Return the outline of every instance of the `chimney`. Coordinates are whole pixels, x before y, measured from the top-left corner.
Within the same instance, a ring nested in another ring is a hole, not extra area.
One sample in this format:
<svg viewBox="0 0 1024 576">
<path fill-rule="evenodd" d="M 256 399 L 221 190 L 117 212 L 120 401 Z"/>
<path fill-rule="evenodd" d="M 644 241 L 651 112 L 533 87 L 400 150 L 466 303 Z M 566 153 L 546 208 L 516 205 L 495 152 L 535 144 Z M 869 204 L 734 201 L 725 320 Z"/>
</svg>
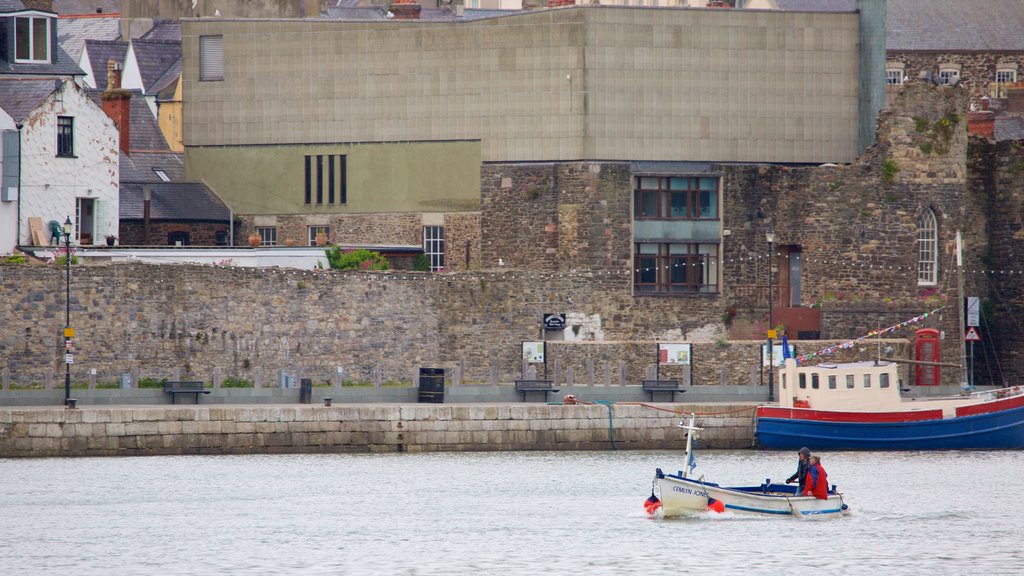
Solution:
<svg viewBox="0 0 1024 576">
<path fill-rule="evenodd" d="M 968 112 L 967 116 L 968 122 L 967 126 L 969 133 L 988 138 L 994 138 L 995 118 L 993 112 L 985 110 L 983 111 L 974 111 Z"/>
<path fill-rule="evenodd" d="M 109 60 L 107 67 L 107 88 L 101 95 L 102 103 L 102 108 L 109 117 L 113 119 L 119 130 L 120 148 L 126 155 L 130 155 L 130 122 L 131 92 L 121 88 L 121 76 L 122 72 L 119 64 L 113 60 Z"/>
<path fill-rule="evenodd" d="M 1006 111 L 1014 113 L 1024 113 L 1024 83 L 1015 83 L 1007 86 L 1006 88 L 1007 100 Z"/>
<path fill-rule="evenodd" d="M 422 7 L 414 0 L 394 0 L 389 9 L 393 16 L 393 19 L 400 20 L 419 20 Z"/>
</svg>

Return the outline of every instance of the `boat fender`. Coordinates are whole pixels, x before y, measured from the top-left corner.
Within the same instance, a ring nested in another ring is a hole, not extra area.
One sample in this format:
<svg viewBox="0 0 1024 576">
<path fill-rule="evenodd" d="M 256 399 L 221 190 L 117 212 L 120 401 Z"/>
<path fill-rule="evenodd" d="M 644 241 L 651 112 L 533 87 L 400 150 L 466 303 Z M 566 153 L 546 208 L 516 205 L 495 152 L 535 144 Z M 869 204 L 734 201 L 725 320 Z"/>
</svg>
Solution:
<svg viewBox="0 0 1024 576">
<path fill-rule="evenodd" d="M 652 488 L 652 494 L 645 500 L 644 504 L 644 508 L 648 515 L 654 515 L 658 509 L 662 507 L 661 501 L 657 498 Z"/>
<path fill-rule="evenodd" d="M 726 510 L 723 502 L 708 496 L 708 509 L 718 513 L 722 513 Z"/>
</svg>

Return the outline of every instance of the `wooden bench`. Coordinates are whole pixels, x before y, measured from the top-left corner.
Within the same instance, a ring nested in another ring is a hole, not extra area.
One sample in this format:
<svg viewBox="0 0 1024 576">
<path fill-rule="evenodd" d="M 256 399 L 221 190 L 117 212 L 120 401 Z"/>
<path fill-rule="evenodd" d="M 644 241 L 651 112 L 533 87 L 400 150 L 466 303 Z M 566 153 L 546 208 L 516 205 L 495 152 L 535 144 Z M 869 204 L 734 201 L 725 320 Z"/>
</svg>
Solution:
<svg viewBox="0 0 1024 576">
<path fill-rule="evenodd" d="M 193 394 L 195 398 L 195 403 L 198 404 L 199 400 L 199 394 L 210 394 L 212 390 L 204 388 L 204 383 L 201 381 L 168 381 L 164 383 L 164 392 L 170 394 L 172 398 L 172 404 L 176 404 L 177 395 L 182 394 Z"/>
<path fill-rule="evenodd" d="M 650 399 L 653 403 L 654 394 L 658 392 L 670 392 L 672 395 L 672 401 L 675 401 L 675 393 L 685 393 L 686 390 L 682 389 L 677 380 L 642 380 L 642 386 L 644 391 L 650 393 Z"/>
<path fill-rule="evenodd" d="M 548 397 L 548 393 L 553 392 L 559 392 L 559 389 L 554 389 L 553 384 L 551 380 L 515 380 L 515 386 L 517 391 L 523 393 L 523 401 L 526 402 L 526 396 L 528 392 L 544 392 L 545 403 Z"/>
</svg>

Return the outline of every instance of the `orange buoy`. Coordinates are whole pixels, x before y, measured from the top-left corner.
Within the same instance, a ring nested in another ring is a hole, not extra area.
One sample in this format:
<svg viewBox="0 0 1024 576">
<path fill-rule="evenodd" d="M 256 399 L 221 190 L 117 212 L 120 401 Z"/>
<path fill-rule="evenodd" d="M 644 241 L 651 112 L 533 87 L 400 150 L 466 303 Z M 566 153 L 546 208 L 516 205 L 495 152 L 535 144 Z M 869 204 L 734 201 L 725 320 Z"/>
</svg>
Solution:
<svg viewBox="0 0 1024 576">
<path fill-rule="evenodd" d="M 722 513 L 726 510 L 723 502 L 713 498 L 709 497 L 708 500 L 708 508 L 718 513 Z"/>
<path fill-rule="evenodd" d="M 644 504 L 644 508 L 648 515 L 654 515 L 658 509 L 662 507 L 661 501 L 655 495 L 653 490 L 651 496 L 645 500 Z"/>
</svg>

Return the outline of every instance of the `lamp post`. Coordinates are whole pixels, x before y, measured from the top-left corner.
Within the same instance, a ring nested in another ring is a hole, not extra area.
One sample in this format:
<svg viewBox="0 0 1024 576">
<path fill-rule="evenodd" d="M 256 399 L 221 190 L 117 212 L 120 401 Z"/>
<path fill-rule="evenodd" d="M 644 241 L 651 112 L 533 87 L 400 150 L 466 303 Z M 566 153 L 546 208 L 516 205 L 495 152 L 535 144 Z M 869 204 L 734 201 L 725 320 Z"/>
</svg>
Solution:
<svg viewBox="0 0 1024 576">
<path fill-rule="evenodd" d="M 66 255 L 66 321 L 64 330 L 65 348 L 65 395 L 64 402 L 66 408 L 73 408 L 74 404 L 70 397 L 70 367 L 72 360 L 72 344 L 73 330 L 70 326 L 70 288 L 71 266 L 70 240 L 73 228 L 69 215 L 63 225 L 63 233 L 65 241 Z"/>
<path fill-rule="evenodd" d="M 767 332 L 767 341 L 769 360 L 768 401 L 770 402 L 774 401 L 774 367 L 773 342 L 775 334 L 773 319 L 773 305 L 772 274 L 774 231 L 770 226 L 766 232 L 766 237 L 768 245 L 768 312 L 769 326 Z"/>
</svg>

